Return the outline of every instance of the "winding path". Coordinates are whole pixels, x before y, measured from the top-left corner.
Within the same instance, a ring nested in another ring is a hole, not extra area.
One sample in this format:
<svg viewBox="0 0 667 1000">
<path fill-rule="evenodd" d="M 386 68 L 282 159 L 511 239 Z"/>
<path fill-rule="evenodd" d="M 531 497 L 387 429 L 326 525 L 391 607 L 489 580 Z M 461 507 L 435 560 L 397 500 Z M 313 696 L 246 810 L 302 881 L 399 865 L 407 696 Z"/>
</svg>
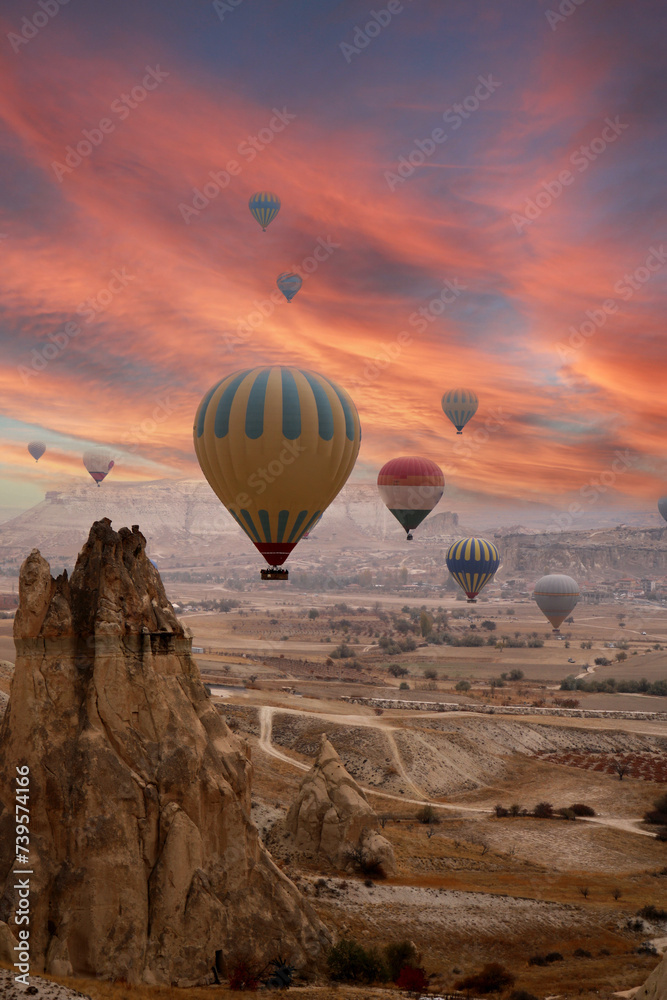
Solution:
<svg viewBox="0 0 667 1000">
<path fill-rule="evenodd" d="M 366 725 L 383 731 L 389 742 L 401 776 L 416 792 L 422 792 L 408 776 L 392 734 L 393 726 L 377 718 L 360 716 L 344 716 L 333 714 L 323 714 L 291 709 L 276 709 L 271 706 L 259 706 L 260 731 L 259 746 L 267 754 L 302 771 L 309 771 L 311 766 L 285 754 L 276 748 L 272 739 L 273 717 L 275 711 L 340 723 L 345 721 L 352 722 L 356 725 Z M 364 785 L 360 785 L 365 794 L 405 803 L 420 805 L 429 805 L 435 808 L 447 811 L 480 813 L 490 815 L 494 812 L 487 808 L 445 803 L 430 799 L 426 796 L 416 799 L 381 791 Z M 638 828 L 637 824 L 642 822 L 641 818 L 631 819 L 599 816 L 597 817 L 578 817 L 581 820 L 639 835 L 654 837 L 654 832 Z"/>
</svg>

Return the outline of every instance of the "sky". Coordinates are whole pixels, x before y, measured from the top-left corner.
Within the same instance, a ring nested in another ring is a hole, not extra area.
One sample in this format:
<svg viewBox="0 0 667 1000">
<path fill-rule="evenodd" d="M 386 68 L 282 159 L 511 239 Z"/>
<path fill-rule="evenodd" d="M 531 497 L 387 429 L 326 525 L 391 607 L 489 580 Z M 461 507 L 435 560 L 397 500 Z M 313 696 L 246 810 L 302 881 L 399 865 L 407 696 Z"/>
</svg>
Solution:
<svg viewBox="0 0 667 1000">
<path fill-rule="evenodd" d="M 666 6 L 658 2 L 611 0 L 377 0 L 289 0 L 117 0 L 5 0 L 0 17 L 0 260 L 0 506 L 27 509 L 51 490 L 83 483 L 82 451 L 97 445 L 111 449 L 116 481 L 201 478 L 192 443 L 192 420 L 202 394 L 224 375 L 255 364 L 289 364 L 322 372 L 348 389 L 359 411 L 364 439 L 351 481 L 373 482 L 381 465 L 397 455 L 417 454 L 438 462 L 452 491 L 494 503 L 545 501 L 564 511 L 596 483 L 606 483 L 604 503 L 647 505 L 666 492 L 665 294 L 667 263 L 665 222 Z M 478 414 L 459 438 L 439 407 L 443 392 L 460 385 L 478 392 Z M 278 192 L 283 207 L 265 233 L 249 213 L 248 198 L 258 189 Z M 304 286 L 291 304 L 270 299 L 278 273 L 301 267 Z M 26 450 L 35 438 L 48 446 L 37 466 Z"/>
</svg>

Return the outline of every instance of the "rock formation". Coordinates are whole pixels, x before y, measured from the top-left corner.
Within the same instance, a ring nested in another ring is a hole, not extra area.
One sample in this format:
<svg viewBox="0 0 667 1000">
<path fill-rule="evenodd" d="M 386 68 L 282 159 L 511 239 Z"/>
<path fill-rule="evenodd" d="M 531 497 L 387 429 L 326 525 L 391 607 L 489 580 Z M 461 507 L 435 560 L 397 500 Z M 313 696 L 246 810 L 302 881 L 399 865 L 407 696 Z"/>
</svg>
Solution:
<svg viewBox="0 0 667 1000">
<path fill-rule="evenodd" d="M 329 937 L 313 910 L 267 854 L 250 819 L 250 762 L 241 742 L 231 733 L 207 695 L 190 652 L 190 644 L 167 599 L 159 575 L 145 554 L 145 540 L 137 526 L 115 532 L 106 518 L 94 523 L 70 581 L 65 573 L 54 580 L 38 550 L 33 550 L 20 569 L 20 605 L 13 625 L 17 655 L 8 708 L 0 729 L 0 920 L 16 935 L 14 794 L 16 767 L 27 763 L 30 769 L 30 971 L 94 975 L 137 982 L 187 984 L 208 982 L 242 956 L 261 965 L 279 954 L 302 966 L 317 960 Z M 9 940 L 0 922 L 0 940 Z"/>
<path fill-rule="evenodd" d="M 346 770 L 333 746 L 323 733 L 317 759 L 303 780 L 285 821 L 286 829 L 293 839 L 293 845 L 296 850 L 321 853 L 334 864 L 345 865 L 349 846 L 360 847 L 364 861 L 374 857 L 380 862 L 386 874 L 390 874 L 396 869 L 393 849 L 388 841 L 377 833 L 378 818 L 361 789 Z"/>
<path fill-rule="evenodd" d="M 634 995 L 633 1000 L 665 1000 L 667 997 L 667 954 L 665 954 L 660 963 L 651 973 L 646 981 Z"/>
</svg>

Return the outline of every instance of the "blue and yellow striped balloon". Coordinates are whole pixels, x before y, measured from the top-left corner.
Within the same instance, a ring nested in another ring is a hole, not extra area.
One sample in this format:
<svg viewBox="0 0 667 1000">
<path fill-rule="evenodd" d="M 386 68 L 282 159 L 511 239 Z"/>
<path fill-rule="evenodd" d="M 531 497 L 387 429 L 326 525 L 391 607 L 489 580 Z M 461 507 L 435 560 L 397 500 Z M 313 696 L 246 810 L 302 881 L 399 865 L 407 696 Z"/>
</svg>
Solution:
<svg viewBox="0 0 667 1000">
<path fill-rule="evenodd" d="M 478 408 L 478 398 L 474 391 L 467 389 L 457 388 L 448 391 L 443 395 L 441 403 L 443 411 L 457 429 L 457 433 L 461 434 L 464 426 L 475 414 Z"/>
<path fill-rule="evenodd" d="M 361 431 L 357 409 L 346 391 L 322 374 L 293 367 L 273 366 L 242 370 L 224 377 L 205 394 L 198 408 L 194 425 L 194 447 L 203 473 L 220 500 L 271 566 L 281 566 L 305 532 L 312 528 L 346 482 L 354 466 L 360 446 Z"/>
<path fill-rule="evenodd" d="M 263 231 L 266 231 L 266 227 L 270 224 L 279 212 L 281 205 L 280 198 L 272 192 L 262 191 L 254 193 L 249 200 L 249 208 L 253 216 L 262 227 Z"/>
<path fill-rule="evenodd" d="M 469 537 L 454 542 L 447 553 L 446 563 L 450 573 L 466 594 L 470 603 L 474 603 L 477 595 L 482 589 L 494 576 L 500 563 L 500 557 L 497 549 L 493 544 L 482 538 Z"/>
</svg>

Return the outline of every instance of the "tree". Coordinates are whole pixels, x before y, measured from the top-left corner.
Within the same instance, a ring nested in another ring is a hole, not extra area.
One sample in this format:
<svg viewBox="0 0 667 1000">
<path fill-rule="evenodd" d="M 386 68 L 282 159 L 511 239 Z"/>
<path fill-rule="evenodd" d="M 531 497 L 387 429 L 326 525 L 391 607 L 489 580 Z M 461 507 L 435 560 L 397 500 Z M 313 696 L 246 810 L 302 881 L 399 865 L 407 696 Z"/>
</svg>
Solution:
<svg viewBox="0 0 667 1000">
<path fill-rule="evenodd" d="M 627 763 L 619 759 L 614 764 L 614 768 L 615 772 L 619 775 L 619 780 L 622 781 L 624 776 L 629 772 L 629 768 Z"/>
<path fill-rule="evenodd" d="M 309 610 L 308 614 L 308 618 L 313 620 L 319 617 L 319 612 L 318 610 L 313 608 Z"/>
<path fill-rule="evenodd" d="M 424 677 L 428 680 L 436 680 L 437 676 L 437 672 L 434 668 L 429 668 L 424 670 Z"/>
<path fill-rule="evenodd" d="M 546 802 L 541 802 L 536 805 L 533 813 L 536 818 L 553 818 L 553 804 Z"/>
<path fill-rule="evenodd" d="M 622 662 L 626 660 L 627 658 L 627 653 L 623 651 L 621 651 L 616 654 L 615 658 L 617 662 Z"/>
<path fill-rule="evenodd" d="M 388 673 L 393 676 L 398 678 L 399 677 L 407 676 L 409 671 L 405 668 L 397 664 L 393 664 L 388 667 Z"/>
<path fill-rule="evenodd" d="M 461 680 L 455 685 L 455 690 L 459 692 L 466 692 L 470 690 L 471 686 L 470 682 L 465 680 Z"/>
<path fill-rule="evenodd" d="M 579 885 L 578 890 L 585 900 L 586 898 L 587 900 L 589 893 L 589 888 L 586 886 L 580 886 Z"/>
<path fill-rule="evenodd" d="M 490 620 L 485 620 L 481 622 L 481 627 L 490 631 L 496 630 L 497 627 L 495 622 Z"/>
<path fill-rule="evenodd" d="M 522 670 L 514 668 L 509 673 L 509 680 L 513 681 L 520 680 L 524 679 L 524 673 Z"/>
<path fill-rule="evenodd" d="M 420 628 L 422 637 L 426 637 L 432 632 L 433 626 L 433 619 L 426 611 L 422 611 L 420 615 Z"/>
<path fill-rule="evenodd" d="M 600 656 L 595 658 L 594 661 L 595 665 L 602 666 L 607 666 L 611 665 L 611 661 L 608 658 Z"/>
</svg>

